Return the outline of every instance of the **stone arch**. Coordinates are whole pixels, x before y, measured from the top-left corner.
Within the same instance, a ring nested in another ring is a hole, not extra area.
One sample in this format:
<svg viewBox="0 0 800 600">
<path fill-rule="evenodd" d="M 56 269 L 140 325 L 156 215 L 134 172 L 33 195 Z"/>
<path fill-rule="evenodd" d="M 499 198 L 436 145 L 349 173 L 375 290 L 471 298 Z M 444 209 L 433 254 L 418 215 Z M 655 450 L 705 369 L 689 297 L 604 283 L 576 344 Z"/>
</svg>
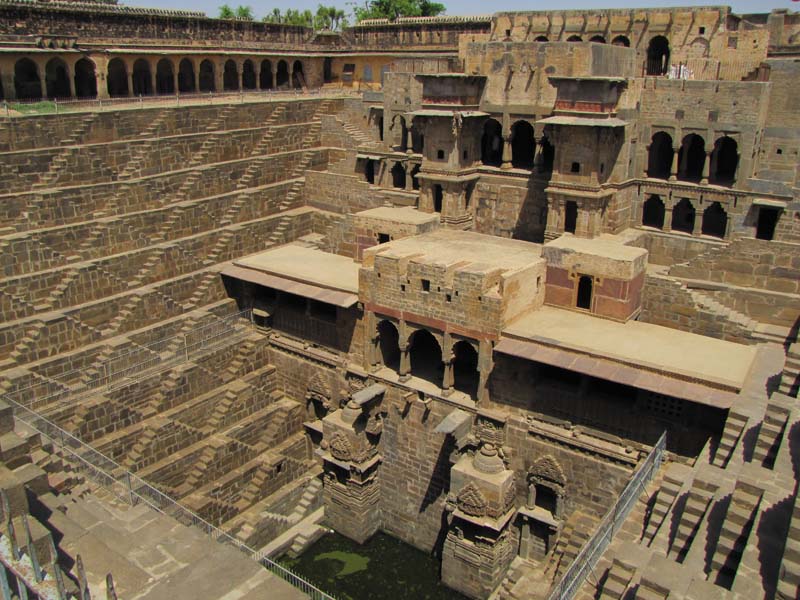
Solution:
<svg viewBox="0 0 800 600">
<path fill-rule="evenodd" d="M 239 75 L 237 66 L 235 60 L 229 59 L 224 63 L 223 76 L 223 89 L 226 91 L 235 91 L 239 89 Z"/>
<path fill-rule="evenodd" d="M 285 60 L 280 60 L 277 65 L 276 78 L 276 87 L 279 88 L 287 86 L 289 83 L 289 76 L 288 65 Z"/>
<path fill-rule="evenodd" d="M 257 86 L 256 74 L 254 64 L 251 59 L 246 59 L 242 65 L 242 88 L 246 90 L 255 90 Z"/>
<path fill-rule="evenodd" d="M 156 94 L 175 94 L 174 73 L 174 67 L 172 61 L 166 58 L 161 58 L 156 65 Z"/>
<path fill-rule="evenodd" d="M 671 229 L 674 231 L 679 231 L 691 234 L 693 233 L 696 214 L 695 209 L 689 199 L 685 198 L 679 201 L 672 209 L 672 216 Z"/>
<path fill-rule="evenodd" d="M 671 171 L 674 156 L 673 141 L 671 136 L 667 132 L 659 131 L 652 136 L 648 152 L 648 163 L 647 176 L 651 178 L 668 179 Z"/>
<path fill-rule="evenodd" d="M 606 40 L 604 36 L 600 35 L 595 35 L 591 37 L 589 41 L 591 42 L 605 44 Z"/>
<path fill-rule="evenodd" d="M 688 48 L 687 57 L 692 58 L 709 58 L 709 42 L 705 38 L 699 37 L 692 41 Z"/>
<path fill-rule="evenodd" d="M 727 136 L 723 136 L 715 141 L 714 148 L 711 155 L 710 174 L 709 183 L 731 186 L 735 183 L 739 160 L 738 145 L 734 139 Z"/>
<path fill-rule="evenodd" d="M 191 93 L 197 91 L 195 88 L 195 77 L 194 66 L 191 60 L 184 58 L 179 62 L 178 81 L 178 91 L 181 93 Z"/>
<path fill-rule="evenodd" d="M 259 80 L 259 86 L 261 90 L 269 89 L 273 89 L 274 85 L 273 73 L 272 68 L 272 64 L 270 60 L 266 59 L 261 61 L 261 70 Z"/>
<path fill-rule="evenodd" d="M 679 153 L 678 164 L 679 162 L 678 177 L 679 180 L 698 182 L 702 179 L 706 157 L 705 150 L 705 142 L 703 138 L 696 134 L 690 134 L 684 137 Z"/>
<path fill-rule="evenodd" d="M 74 83 L 76 96 L 80 98 L 92 98 L 97 96 L 97 80 L 94 62 L 86 58 L 82 58 L 75 63 L 74 70 Z"/>
<path fill-rule="evenodd" d="M 701 234 L 720 238 L 724 238 L 726 233 L 728 218 L 727 213 L 719 202 L 714 202 L 704 210 L 701 226 Z"/>
<path fill-rule="evenodd" d="M 495 166 L 499 167 L 502 163 L 503 145 L 504 143 L 502 135 L 502 126 L 497 120 L 490 118 L 484 123 L 483 132 L 481 143 L 481 156 L 483 165 Z"/>
<path fill-rule="evenodd" d="M 659 229 L 663 229 L 665 218 L 665 207 L 664 203 L 659 196 L 654 194 L 649 197 L 643 204 L 642 225 Z"/>
<path fill-rule="evenodd" d="M 624 35 L 619 35 L 614 37 L 611 43 L 616 46 L 630 47 L 631 43 L 629 38 Z"/>
<path fill-rule="evenodd" d="M 215 68 L 213 63 L 210 59 L 205 59 L 200 63 L 199 74 L 199 92 L 214 92 L 216 87 L 215 76 Z"/>
<path fill-rule="evenodd" d="M 292 86 L 296 89 L 302 89 L 305 85 L 305 81 L 303 67 L 303 63 L 299 60 L 295 60 L 292 67 Z"/>
<path fill-rule="evenodd" d="M 478 368 L 478 352 L 470 342 L 465 340 L 460 340 L 455 343 L 452 348 L 453 360 L 452 366 L 453 370 L 453 384 L 454 388 L 468 395 L 473 399 L 477 399 L 479 382 L 480 378 Z"/>
<path fill-rule="evenodd" d="M 115 58 L 108 62 L 107 83 L 107 89 L 109 96 L 113 97 L 120 96 L 127 96 L 131 93 L 128 86 L 127 67 L 124 61 L 120 58 Z"/>
<path fill-rule="evenodd" d="M 657 76 L 664 75 L 668 72 L 669 66 L 670 51 L 669 42 L 665 36 L 657 35 L 652 38 L 649 43 L 647 53 L 646 75 Z"/>
<path fill-rule="evenodd" d="M 46 63 L 45 72 L 46 94 L 48 98 L 69 98 L 71 95 L 68 69 L 66 64 L 61 58 L 53 58 Z"/>
<path fill-rule="evenodd" d="M 566 491 L 567 479 L 559 463 L 552 456 L 548 455 L 536 460 L 528 470 L 527 481 L 528 479 L 529 492 L 527 505 L 531 507 L 538 506 L 547 510 L 557 517 L 561 517 L 563 510 L 563 501 Z"/>
<path fill-rule="evenodd" d="M 409 339 L 409 353 L 411 372 L 413 376 L 426 380 L 440 387 L 442 386 L 443 372 L 442 351 L 439 343 L 432 333 L 425 329 L 418 329 L 412 333 Z"/>
<path fill-rule="evenodd" d="M 133 66 L 132 75 L 133 95 L 140 96 L 150 95 L 153 93 L 152 84 L 151 69 L 150 64 L 147 60 L 140 58 L 135 61 Z"/>
<path fill-rule="evenodd" d="M 569 42 L 581 42 L 583 41 L 581 36 L 577 35 L 572 35 L 568 37 L 566 41 Z"/>
<path fill-rule="evenodd" d="M 382 364 L 391 369 L 398 371 L 400 366 L 399 331 L 395 324 L 388 320 L 384 319 L 378 323 L 377 330 L 379 338 L 379 348 Z"/>
<path fill-rule="evenodd" d="M 523 120 L 514 123 L 511 128 L 512 136 L 511 140 L 512 152 L 512 164 L 515 168 L 528 169 L 532 169 L 535 152 L 535 145 L 534 130 L 531 124 Z"/>
<path fill-rule="evenodd" d="M 322 373 L 317 371 L 310 380 L 306 388 L 306 406 L 308 417 L 313 420 L 323 418 L 330 410 L 332 406 L 332 393 L 329 385 Z"/>
<path fill-rule="evenodd" d="M 533 40 L 536 42 L 540 42 L 540 43 L 549 41 L 548 37 L 544 35 L 539 35 Z"/>
<path fill-rule="evenodd" d="M 40 99 L 42 92 L 40 77 L 36 63 L 32 60 L 28 58 L 22 58 L 15 63 L 14 70 L 14 85 L 17 99 L 23 100 L 28 99 Z"/>
<path fill-rule="evenodd" d="M 403 189 L 405 188 L 406 180 L 406 170 L 401 162 L 395 162 L 395 163 L 391 170 L 392 181 L 392 185 L 394 188 Z"/>
</svg>

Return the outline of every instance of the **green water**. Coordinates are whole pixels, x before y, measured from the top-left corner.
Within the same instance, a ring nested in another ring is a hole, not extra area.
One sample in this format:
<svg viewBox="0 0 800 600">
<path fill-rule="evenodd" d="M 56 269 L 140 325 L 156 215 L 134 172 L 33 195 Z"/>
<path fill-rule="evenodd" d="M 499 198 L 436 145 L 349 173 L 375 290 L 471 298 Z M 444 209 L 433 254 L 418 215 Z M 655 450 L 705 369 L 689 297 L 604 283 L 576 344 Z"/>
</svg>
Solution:
<svg viewBox="0 0 800 600">
<path fill-rule="evenodd" d="M 284 557 L 279 561 L 323 590 L 341 600 L 403 599 L 438 600 L 467 600 L 464 596 L 444 586 L 439 580 L 440 562 L 430 555 L 383 533 L 376 533 L 366 544 L 360 545 L 337 533 L 332 533 L 324 536 L 299 557 L 295 559 Z"/>
</svg>

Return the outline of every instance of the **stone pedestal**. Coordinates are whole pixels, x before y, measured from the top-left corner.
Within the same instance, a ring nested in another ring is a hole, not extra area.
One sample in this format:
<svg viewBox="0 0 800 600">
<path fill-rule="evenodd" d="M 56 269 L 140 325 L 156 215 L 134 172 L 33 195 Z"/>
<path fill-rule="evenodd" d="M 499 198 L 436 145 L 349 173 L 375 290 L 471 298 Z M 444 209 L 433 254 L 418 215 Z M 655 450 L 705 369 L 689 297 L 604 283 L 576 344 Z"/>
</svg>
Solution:
<svg viewBox="0 0 800 600">
<path fill-rule="evenodd" d="M 515 513 L 514 502 L 514 472 L 507 469 L 492 444 L 485 444 L 474 457 L 464 456 L 451 469 L 451 489 L 456 493 L 448 498 L 449 526 L 443 549 L 442 562 L 442 581 L 450 587 L 473 598 L 486 598 L 501 582 L 507 569 L 517 552 L 517 541 L 509 525 Z"/>
<path fill-rule="evenodd" d="M 324 473 L 323 499 L 325 507 L 326 521 L 339 533 L 359 543 L 367 541 L 380 527 L 379 499 L 380 491 L 377 475 L 382 458 L 377 451 L 377 443 L 380 432 L 380 420 L 370 420 L 368 412 L 362 412 L 363 405 L 351 399 L 344 409 L 329 414 L 322 420 L 323 440 L 317 454 L 323 459 Z"/>
</svg>

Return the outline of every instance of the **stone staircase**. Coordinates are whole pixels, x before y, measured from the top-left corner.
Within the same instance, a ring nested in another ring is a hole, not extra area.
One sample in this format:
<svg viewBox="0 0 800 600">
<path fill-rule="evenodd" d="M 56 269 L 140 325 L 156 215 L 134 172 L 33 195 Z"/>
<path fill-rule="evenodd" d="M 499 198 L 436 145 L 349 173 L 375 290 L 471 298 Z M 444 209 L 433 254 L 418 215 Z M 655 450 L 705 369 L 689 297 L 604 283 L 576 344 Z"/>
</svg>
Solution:
<svg viewBox="0 0 800 600">
<path fill-rule="evenodd" d="M 781 600 L 792 600 L 800 597 L 800 494 L 796 494 L 794 501 L 790 525 L 780 567 L 776 599 Z"/>
<path fill-rule="evenodd" d="M 782 374 L 779 389 L 781 393 L 791 397 L 797 397 L 800 389 L 800 342 L 795 342 L 789 346 L 786 355 L 786 360 Z"/>
<path fill-rule="evenodd" d="M 733 408 L 729 412 L 725 424 L 721 438 L 713 459 L 712 464 L 724 468 L 730 459 L 734 449 L 741 438 L 748 424 L 749 417 Z"/>
<path fill-rule="evenodd" d="M 140 133 L 138 137 L 149 141 L 144 143 L 138 144 L 130 159 L 123 168 L 118 175 L 118 180 L 124 180 L 131 179 L 138 176 L 143 162 L 150 152 L 154 143 L 158 141 L 157 135 L 159 130 L 172 114 L 169 110 L 161 110 L 149 125 Z"/>
<path fill-rule="evenodd" d="M 680 558 L 686 555 L 697 533 L 718 488 L 716 484 L 704 480 L 696 476 L 686 498 L 675 535 L 670 547 L 669 554 Z"/>
<path fill-rule="evenodd" d="M 652 542 L 674 505 L 684 483 L 685 470 L 681 469 L 679 464 L 674 466 L 679 468 L 674 468 L 665 472 L 662 482 L 655 497 L 655 501 L 648 517 L 647 524 L 643 534 L 642 538 L 649 546 Z"/>
<path fill-rule="evenodd" d="M 99 116 L 99 113 L 90 113 L 81 118 L 78 124 L 67 137 L 62 139 L 58 145 L 69 146 L 80 144 L 83 139 Z"/>
<path fill-rule="evenodd" d="M 755 519 L 755 515 L 762 497 L 763 490 L 753 484 L 739 479 L 736 484 L 717 542 L 711 563 L 711 572 L 717 574 L 717 584 L 721 583 L 727 587 L 725 580 L 732 580 L 735 575 Z"/>
<path fill-rule="evenodd" d="M 774 394 L 768 403 L 765 415 L 760 427 L 752 458 L 754 462 L 771 469 L 774 464 L 780 442 L 786 429 L 792 407 L 790 402 L 782 402 L 781 394 Z"/>
<path fill-rule="evenodd" d="M 166 254 L 167 250 L 165 247 L 155 247 L 148 258 L 144 263 L 137 273 L 132 277 L 128 283 L 128 288 L 136 288 L 141 286 L 155 268 L 162 264 Z"/>
<path fill-rule="evenodd" d="M 47 170 L 43 173 L 38 181 L 32 185 L 32 190 L 50 188 L 57 180 L 62 169 L 66 168 L 69 163 L 69 159 L 79 152 L 79 147 L 75 146 L 67 146 L 58 154 L 54 157 L 49 165 Z"/>
<path fill-rule="evenodd" d="M 203 298 L 207 295 L 209 289 L 219 281 L 221 277 L 220 274 L 215 271 L 211 271 L 204 274 L 198 283 L 192 295 L 182 306 L 184 310 L 191 310 L 202 305 Z"/>
</svg>

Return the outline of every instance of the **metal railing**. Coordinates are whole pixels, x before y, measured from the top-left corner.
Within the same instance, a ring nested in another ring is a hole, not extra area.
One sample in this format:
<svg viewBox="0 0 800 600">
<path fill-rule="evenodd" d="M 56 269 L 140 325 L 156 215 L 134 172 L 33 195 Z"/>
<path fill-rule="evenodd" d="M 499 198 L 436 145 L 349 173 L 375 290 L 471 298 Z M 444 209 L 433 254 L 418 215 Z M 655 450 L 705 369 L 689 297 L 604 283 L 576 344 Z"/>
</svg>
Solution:
<svg viewBox="0 0 800 600">
<path fill-rule="evenodd" d="M 27 404 L 19 403 L 11 392 L 3 397 L 13 409 L 15 418 L 34 430 L 61 450 L 62 456 L 80 472 L 124 501 L 132 505 L 143 503 L 161 513 L 171 516 L 185 525 L 199 528 L 214 540 L 234 547 L 279 577 L 310 596 L 314 600 L 336 600 L 295 573 L 263 555 L 183 506 L 172 498 L 33 409 L 41 403 L 35 400 Z M 219 340 L 229 342 L 238 329 L 249 333 L 249 327 L 237 327 L 243 320 L 252 318 L 251 310 L 246 310 L 223 318 L 219 321 L 180 336 L 176 336 L 133 350 L 128 354 L 167 348 L 174 350 L 178 362 L 189 359 L 201 351 L 205 352 Z M 136 379 L 131 375 L 151 374 L 156 361 L 160 367 L 167 368 L 176 360 L 157 356 L 123 369 L 99 376 L 94 391 L 103 386 L 109 386 L 123 381 L 128 383 Z"/>
<path fill-rule="evenodd" d="M 214 322 L 199 326 L 185 333 L 173 336 L 145 345 L 138 345 L 126 351 L 111 356 L 108 361 L 98 366 L 98 373 L 88 380 L 84 379 L 80 385 L 72 383 L 86 373 L 84 369 L 74 370 L 33 385 L 8 392 L 2 397 L 32 410 L 37 410 L 59 403 L 81 399 L 134 383 L 157 372 L 171 368 L 207 351 L 222 342 L 228 342 L 247 335 L 251 330 L 243 324 L 252 321 L 252 310 L 247 310 L 218 317 Z"/>
<path fill-rule="evenodd" d="M 219 92 L 205 92 L 185 93 L 169 95 L 125 96 L 106 98 L 71 98 L 4 100 L 0 106 L 0 118 L 15 118 L 31 115 L 73 113 L 78 112 L 101 112 L 125 109 L 134 109 L 147 106 L 178 106 L 205 105 L 256 102 L 298 98 L 333 98 L 345 96 L 359 97 L 362 92 L 345 88 L 327 89 L 316 88 L 311 90 L 294 89 L 288 90 L 254 90 Z"/>
<path fill-rule="evenodd" d="M 666 430 L 646 458 L 639 466 L 614 504 L 604 516 L 591 538 L 587 541 L 561 578 L 550 590 L 547 600 L 571 600 L 575 595 L 598 560 L 622 525 L 637 499 L 644 490 L 647 483 L 651 480 L 662 464 L 666 450 Z"/>
</svg>

